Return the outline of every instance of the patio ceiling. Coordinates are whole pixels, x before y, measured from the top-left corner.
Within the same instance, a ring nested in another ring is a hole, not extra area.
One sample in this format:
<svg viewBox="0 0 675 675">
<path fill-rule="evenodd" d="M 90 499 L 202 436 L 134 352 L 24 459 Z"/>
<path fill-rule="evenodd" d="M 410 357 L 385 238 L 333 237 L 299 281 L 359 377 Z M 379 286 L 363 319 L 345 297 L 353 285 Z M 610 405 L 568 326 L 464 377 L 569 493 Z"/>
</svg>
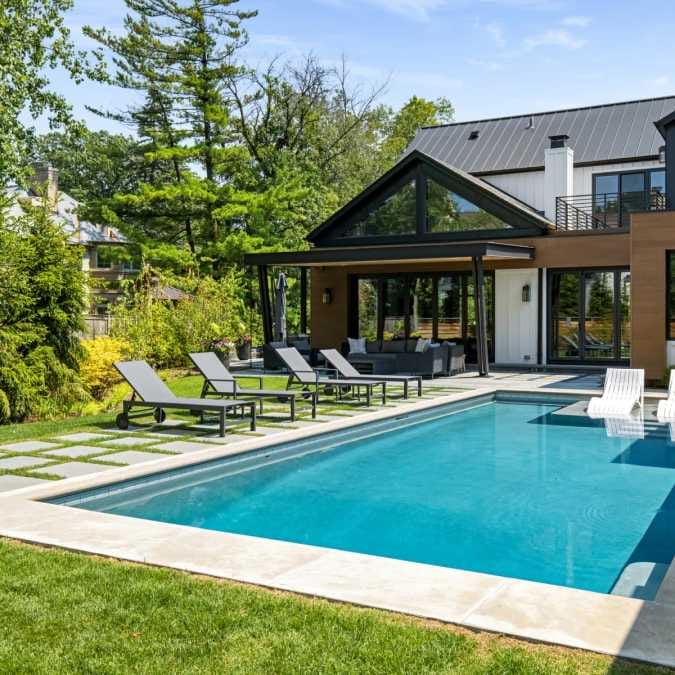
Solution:
<svg viewBox="0 0 675 675">
<path fill-rule="evenodd" d="M 481 259 L 517 259 L 532 260 L 535 256 L 535 249 L 531 246 L 508 244 L 488 241 L 467 243 L 442 243 L 409 245 L 345 247 L 322 247 L 304 251 L 250 254 L 245 256 L 245 264 L 262 266 L 275 265 L 285 265 L 305 267 L 326 266 L 344 266 L 356 263 L 374 263 L 381 264 L 407 262 L 420 262 Z"/>
</svg>

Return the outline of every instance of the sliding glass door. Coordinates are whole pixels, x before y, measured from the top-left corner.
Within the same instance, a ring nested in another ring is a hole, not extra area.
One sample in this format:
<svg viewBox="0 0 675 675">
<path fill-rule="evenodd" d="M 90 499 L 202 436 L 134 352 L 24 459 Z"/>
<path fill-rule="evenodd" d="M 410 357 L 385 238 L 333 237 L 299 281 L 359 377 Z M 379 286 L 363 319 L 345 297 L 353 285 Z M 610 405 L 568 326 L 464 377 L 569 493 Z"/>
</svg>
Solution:
<svg viewBox="0 0 675 675">
<path fill-rule="evenodd" d="M 627 361 L 630 357 L 630 273 L 626 270 L 566 270 L 549 272 L 549 361 L 554 362 L 584 362 L 601 363 Z"/>
</svg>

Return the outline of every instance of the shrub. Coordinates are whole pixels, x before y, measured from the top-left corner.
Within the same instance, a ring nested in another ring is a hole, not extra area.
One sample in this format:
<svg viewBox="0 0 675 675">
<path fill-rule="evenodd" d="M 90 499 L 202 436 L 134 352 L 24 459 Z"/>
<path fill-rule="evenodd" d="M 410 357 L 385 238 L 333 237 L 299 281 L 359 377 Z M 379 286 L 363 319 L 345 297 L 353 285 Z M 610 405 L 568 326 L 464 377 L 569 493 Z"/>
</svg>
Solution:
<svg viewBox="0 0 675 675">
<path fill-rule="evenodd" d="M 88 392 L 97 400 L 102 400 L 114 384 L 121 382 L 121 377 L 114 367 L 114 362 L 126 358 L 130 351 L 130 344 L 125 339 L 103 336 L 92 339 L 81 340 L 85 355 L 80 367 L 80 375 L 83 383 Z"/>
</svg>

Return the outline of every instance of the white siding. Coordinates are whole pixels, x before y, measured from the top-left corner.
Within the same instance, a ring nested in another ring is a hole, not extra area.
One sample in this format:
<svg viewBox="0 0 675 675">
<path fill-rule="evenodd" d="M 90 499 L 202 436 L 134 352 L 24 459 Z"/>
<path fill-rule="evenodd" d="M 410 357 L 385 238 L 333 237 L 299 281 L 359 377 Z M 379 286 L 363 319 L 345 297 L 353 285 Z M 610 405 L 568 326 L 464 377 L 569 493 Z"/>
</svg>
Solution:
<svg viewBox="0 0 675 675">
<path fill-rule="evenodd" d="M 501 364 L 528 364 L 533 365 L 537 363 L 538 269 L 520 269 L 518 270 L 495 270 L 495 362 Z M 530 302 L 522 302 L 522 289 L 527 283 L 530 287 Z"/>
<path fill-rule="evenodd" d="M 485 181 L 529 205 L 536 210 L 544 212 L 545 208 L 544 179 L 544 171 L 510 173 L 483 177 Z M 607 164 L 589 167 L 575 167 L 573 179 L 574 183 L 573 195 L 585 195 L 592 194 L 592 175 L 598 173 L 605 173 L 615 171 L 629 171 L 633 169 L 658 168 L 665 168 L 657 161 L 644 161 Z"/>
</svg>

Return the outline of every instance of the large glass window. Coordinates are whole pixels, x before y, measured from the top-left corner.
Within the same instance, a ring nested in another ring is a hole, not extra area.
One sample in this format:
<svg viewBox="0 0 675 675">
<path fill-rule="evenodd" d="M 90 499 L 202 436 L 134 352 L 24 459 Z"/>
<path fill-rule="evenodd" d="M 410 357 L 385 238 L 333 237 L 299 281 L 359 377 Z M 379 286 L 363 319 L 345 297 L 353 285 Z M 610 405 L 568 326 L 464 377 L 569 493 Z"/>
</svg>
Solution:
<svg viewBox="0 0 675 675">
<path fill-rule="evenodd" d="M 642 171 L 618 172 L 610 174 L 593 175 L 593 203 L 594 215 L 602 220 L 609 226 L 627 225 L 629 221 L 629 214 L 633 212 L 664 208 L 662 197 L 665 193 L 665 169 L 650 169 Z"/>
<path fill-rule="evenodd" d="M 494 216 L 432 179 L 428 177 L 426 181 L 427 187 L 427 232 L 445 232 L 483 230 L 507 229 L 511 227 L 498 218 Z"/>
<path fill-rule="evenodd" d="M 378 330 L 379 302 L 378 283 L 378 279 L 373 279 L 359 278 L 357 291 L 358 295 L 358 328 L 359 336 L 364 337 L 372 341 L 377 340 Z"/>
<path fill-rule="evenodd" d="M 550 291 L 550 357 L 552 361 L 577 361 L 604 362 L 630 359 L 630 272 L 621 270 L 572 270 L 551 272 L 549 277 Z"/>
<path fill-rule="evenodd" d="M 667 255 L 667 300 L 666 304 L 667 316 L 667 339 L 671 340 L 675 340 L 675 251 L 670 251 Z"/>
<path fill-rule="evenodd" d="M 432 339 L 436 341 L 448 340 L 464 344 L 468 362 L 476 362 L 476 318 L 473 279 L 470 272 L 385 275 L 378 277 L 355 277 L 354 294 L 351 301 L 354 309 L 350 325 L 350 334 L 355 337 L 365 337 L 370 340 L 381 339 L 390 340 L 420 337 Z M 492 359 L 494 340 L 494 273 L 486 272 L 484 276 L 487 320 L 488 348 Z"/>
<path fill-rule="evenodd" d="M 416 233 L 416 181 L 412 179 L 397 191 L 390 195 L 377 206 L 361 219 L 346 229 L 340 236 L 344 238 L 385 236 L 412 234 Z"/>
</svg>

